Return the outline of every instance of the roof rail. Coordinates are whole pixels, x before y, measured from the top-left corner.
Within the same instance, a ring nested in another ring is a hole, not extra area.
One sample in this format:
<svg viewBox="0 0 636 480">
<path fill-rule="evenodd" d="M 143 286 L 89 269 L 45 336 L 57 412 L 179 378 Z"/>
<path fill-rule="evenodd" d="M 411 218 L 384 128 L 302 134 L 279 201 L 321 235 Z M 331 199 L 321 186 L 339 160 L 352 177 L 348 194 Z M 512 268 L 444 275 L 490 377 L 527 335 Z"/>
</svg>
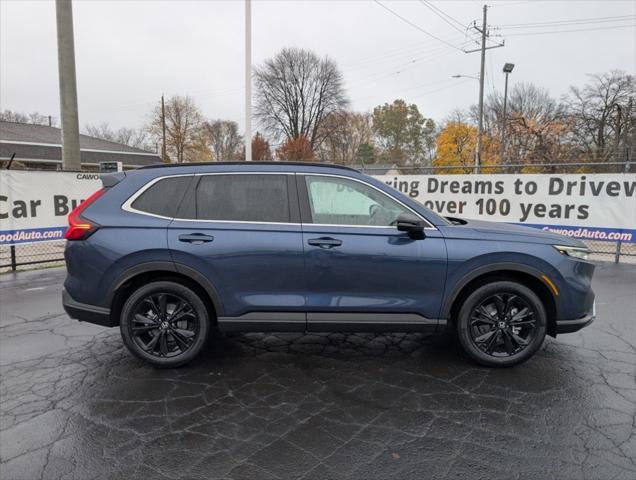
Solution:
<svg viewBox="0 0 636 480">
<path fill-rule="evenodd" d="M 232 161 L 228 162 L 191 162 L 185 163 L 155 164 L 143 166 L 138 169 L 166 168 L 177 167 L 215 166 L 232 165 L 274 165 L 278 166 L 285 165 L 336 168 L 359 172 L 359 170 L 347 166 L 327 163 L 305 162 L 270 161 L 256 161 L 252 162 L 240 161 Z"/>
</svg>

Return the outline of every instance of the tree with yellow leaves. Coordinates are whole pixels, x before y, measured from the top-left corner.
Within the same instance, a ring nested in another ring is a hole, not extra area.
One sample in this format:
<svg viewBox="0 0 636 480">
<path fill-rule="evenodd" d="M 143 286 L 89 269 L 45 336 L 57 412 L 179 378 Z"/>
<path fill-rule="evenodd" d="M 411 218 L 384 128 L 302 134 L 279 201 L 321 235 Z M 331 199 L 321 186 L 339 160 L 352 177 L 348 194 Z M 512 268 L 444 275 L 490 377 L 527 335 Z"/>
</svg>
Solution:
<svg viewBox="0 0 636 480">
<path fill-rule="evenodd" d="M 433 166 L 447 166 L 470 167 L 474 166 L 475 147 L 477 134 L 477 130 L 474 126 L 458 121 L 451 121 L 442 129 L 437 138 L 436 143 L 436 156 L 433 162 Z M 459 168 L 455 169 L 445 170 L 443 173 L 469 173 L 473 170 L 470 168 Z"/>
<path fill-rule="evenodd" d="M 438 136 L 436 143 L 436 156 L 433 162 L 433 166 L 449 166 L 458 168 L 445 169 L 437 173 L 473 173 L 477 133 L 477 128 L 467 123 L 453 120 L 447 123 Z M 500 164 L 499 142 L 488 135 L 482 135 L 482 165 L 486 167 L 482 169 L 482 173 L 494 173 L 497 169 L 487 168 L 488 165 L 496 165 Z"/>
</svg>

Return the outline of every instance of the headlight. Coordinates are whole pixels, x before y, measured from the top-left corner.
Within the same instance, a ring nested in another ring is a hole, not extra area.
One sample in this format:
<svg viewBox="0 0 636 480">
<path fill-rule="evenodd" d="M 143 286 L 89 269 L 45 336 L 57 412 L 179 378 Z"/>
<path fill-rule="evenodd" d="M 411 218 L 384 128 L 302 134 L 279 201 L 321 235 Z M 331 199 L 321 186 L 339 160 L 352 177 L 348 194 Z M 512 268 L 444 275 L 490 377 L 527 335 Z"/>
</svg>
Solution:
<svg viewBox="0 0 636 480">
<path fill-rule="evenodd" d="M 575 258 L 583 260 L 588 260 L 589 254 L 589 249 L 585 247 L 578 247 L 558 245 L 553 245 L 555 249 L 564 255 Z"/>
</svg>

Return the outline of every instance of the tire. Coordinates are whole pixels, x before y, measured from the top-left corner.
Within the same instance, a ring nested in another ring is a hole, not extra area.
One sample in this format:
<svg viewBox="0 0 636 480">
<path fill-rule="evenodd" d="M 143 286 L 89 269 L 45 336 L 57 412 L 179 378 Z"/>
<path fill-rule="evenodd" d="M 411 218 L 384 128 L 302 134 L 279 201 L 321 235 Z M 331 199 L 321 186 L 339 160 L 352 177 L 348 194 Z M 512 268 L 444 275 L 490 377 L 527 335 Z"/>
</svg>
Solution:
<svg viewBox="0 0 636 480">
<path fill-rule="evenodd" d="M 538 296 L 530 289 L 522 284 L 511 281 L 497 281 L 480 287 L 470 294 L 463 304 L 457 317 L 456 330 L 458 339 L 463 349 L 472 360 L 482 365 L 492 367 L 507 367 L 519 364 L 529 359 L 540 347 L 544 341 L 547 329 L 547 316 L 545 308 Z"/>
<path fill-rule="evenodd" d="M 209 316 L 206 306 L 197 293 L 185 286 L 171 281 L 158 281 L 143 286 L 132 293 L 123 306 L 120 319 L 120 329 L 124 344 L 133 355 L 159 368 L 173 368 L 185 365 L 194 359 L 205 347 L 211 330 Z"/>
</svg>

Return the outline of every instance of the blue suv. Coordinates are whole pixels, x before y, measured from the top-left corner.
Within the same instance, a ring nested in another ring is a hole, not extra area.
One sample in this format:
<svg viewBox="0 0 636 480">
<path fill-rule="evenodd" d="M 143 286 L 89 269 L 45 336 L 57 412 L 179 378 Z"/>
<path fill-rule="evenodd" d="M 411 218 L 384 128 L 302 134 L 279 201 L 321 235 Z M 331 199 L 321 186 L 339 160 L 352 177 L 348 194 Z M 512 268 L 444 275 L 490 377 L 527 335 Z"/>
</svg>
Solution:
<svg viewBox="0 0 636 480">
<path fill-rule="evenodd" d="M 581 242 L 551 233 L 509 224 L 441 217 L 382 182 L 345 167 L 299 163 L 251 163 L 247 162 L 153 166 L 103 177 L 103 187 L 70 214 L 65 255 L 68 274 L 62 299 L 66 312 L 73 318 L 109 327 L 119 326 L 125 345 L 136 356 L 158 367 L 177 367 L 190 361 L 203 350 L 212 331 L 340 332 L 345 331 L 384 331 L 453 332 L 470 359 L 487 366 L 510 366 L 526 360 L 538 350 L 546 336 L 577 331 L 594 320 L 594 295 L 590 287 L 594 266 L 587 262 L 587 249 Z"/>
</svg>

